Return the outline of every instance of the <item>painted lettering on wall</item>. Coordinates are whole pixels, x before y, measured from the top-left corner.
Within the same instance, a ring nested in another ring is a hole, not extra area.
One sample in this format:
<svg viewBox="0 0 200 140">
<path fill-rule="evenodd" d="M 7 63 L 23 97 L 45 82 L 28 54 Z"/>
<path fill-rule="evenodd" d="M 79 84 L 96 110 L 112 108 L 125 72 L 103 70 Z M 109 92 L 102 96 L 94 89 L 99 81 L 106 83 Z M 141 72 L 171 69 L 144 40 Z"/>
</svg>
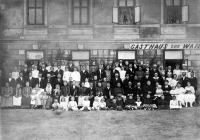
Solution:
<svg viewBox="0 0 200 140">
<path fill-rule="evenodd" d="M 137 43 L 133 44 L 130 44 L 130 49 L 138 50 L 141 49 L 156 49 L 154 50 L 161 49 L 200 49 L 200 44 L 186 43 L 180 43 L 182 44 L 178 43 Z"/>
</svg>

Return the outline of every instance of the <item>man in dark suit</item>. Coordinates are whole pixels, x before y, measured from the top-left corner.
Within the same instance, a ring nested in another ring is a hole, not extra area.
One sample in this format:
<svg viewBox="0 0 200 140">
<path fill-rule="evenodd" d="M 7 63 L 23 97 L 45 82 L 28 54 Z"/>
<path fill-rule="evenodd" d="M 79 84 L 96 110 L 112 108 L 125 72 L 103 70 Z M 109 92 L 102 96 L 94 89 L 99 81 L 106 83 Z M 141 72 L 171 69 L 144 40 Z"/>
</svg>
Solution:
<svg viewBox="0 0 200 140">
<path fill-rule="evenodd" d="M 70 88 L 70 95 L 75 97 L 75 101 L 78 103 L 79 89 L 76 85 L 76 81 L 73 81 L 73 83 L 71 87 Z"/>
<path fill-rule="evenodd" d="M 191 79 L 190 77 L 189 80 L 191 84 L 191 86 L 193 86 L 195 90 L 196 97 L 195 101 L 196 99 L 196 103 L 198 106 L 199 102 L 199 95 L 197 95 L 197 91 L 196 93 L 198 85 L 198 81 L 196 77 L 194 77 L 194 73 L 192 71 L 191 75 Z"/>
<path fill-rule="evenodd" d="M 81 83 L 86 81 L 85 80 L 87 77 L 89 81 L 89 74 L 85 67 L 86 66 L 82 66 L 82 71 L 80 72 L 81 78 Z"/>
<path fill-rule="evenodd" d="M 86 93 L 85 91 L 86 95 L 90 96 L 90 107 L 92 107 L 93 106 L 94 98 L 96 95 L 96 88 L 93 87 L 93 83 L 91 81 L 90 86 L 90 87 L 86 89 Z"/>
<path fill-rule="evenodd" d="M 69 63 L 68 68 L 70 72 L 73 72 L 74 70 L 74 66 L 72 62 L 73 61 L 69 61 Z"/>
<path fill-rule="evenodd" d="M 184 71 L 182 74 L 181 83 L 183 88 L 185 88 L 187 86 L 187 82 L 190 80 L 188 79 L 190 78 L 186 77 L 186 73 Z"/>
<path fill-rule="evenodd" d="M 23 74 L 23 77 L 25 81 L 28 80 L 29 76 L 29 72 L 31 72 L 27 69 L 27 65 L 24 65 L 24 69 L 20 72 Z"/>
<path fill-rule="evenodd" d="M 112 88 L 116 88 L 118 83 L 120 83 L 121 86 L 123 84 L 121 78 L 120 78 L 118 73 L 115 73 L 115 78 L 113 78 L 111 82 L 112 84 Z"/>
<path fill-rule="evenodd" d="M 23 73 L 20 73 L 19 78 L 16 79 L 16 84 L 20 84 L 21 89 L 22 88 L 25 87 L 25 79 L 23 77 Z"/>
<path fill-rule="evenodd" d="M 47 74 L 48 72 L 45 67 L 45 64 L 43 64 L 41 70 L 39 71 L 42 75 L 42 79 L 43 77 L 46 78 L 47 78 Z"/>
<path fill-rule="evenodd" d="M 106 77 L 106 73 L 101 64 L 100 66 L 99 64 L 99 68 L 96 72 L 98 81 L 100 81 L 100 82 L 104 80 L 102 79 Z"/>
<path fill-rule="evenodd" d="M 145 75 L 142 79 L 141 84 L 142 82 L 142 84 L 143 89 L 146 85 L 147 87 L 147 81 L 151 81 L 149 82 L 153 83 L 153 79 L 149 76 L 149 72 L 147 71 L 146 70 Z"/>
<path fill-rule="evenodd" d="M 55 74 L 56 72 L 56 76 L 57 78 L 58 74 L 60 74 L 62 79 L 63 75 L 63 70 L 61 69 L 61 65 L 58 65 L 58 70 L 56 70 Z"/>
<path fill-rule="evenodd" d="M 111 98 L 109 97 L 113 95 L 113 92 L 110 86 L 110 83 L 107 83 L 107 85 L 103 92 L 103 95 L 106 100 Z"/>
<path fill-rule="evenodd" d="M 35 85 L 38 84 L 40 88 L 45 89 L 46 88 L 45 79 L 46 78 L 42 77 L 42 73 L 39 73 L 39 75 L 37 79 L 35 79 Z"/>
<path fill-rule="evenodd" d="M 116 68 L 114 64 L 111 71 L 111 80 L 115 78 L 115 74 L 118 73 L 118 75 L 120 75 L 119 71 L 114 68 Z"/>
<path fill-rule="evenodd" d="M 126 76 L 128 74 L 131 81 L 135 80 L 134 79 L 135 74 L 135 70 L 133 69 L 133 65 L 131 64 L 129 64 L 129 67 L 127 71 L 126 72 Z"/>
<path fill-rule="evenodd" d="M 56 85 L 60 85 L 60 89 L 63 85 L 63 81 L 61 77 L 61 74 L 58 74 L 57 77 L 57 79 L 55 79 L 53 88 L 55 88 Z"/>
<path fill-rule="evenodd" d="M 150 74 L 149 72 L 150 76 L 149 74 L 150 77 L 154 77 L 155 73 L 158 73 L 158 77 L 160 77 L 160 73 L 157 68 L 157 65 L 155 64 L 154 63 L 153 68 L 154 69 L 150 70 Z"/>
<path fill-rule="evenodd" d="M 32 75 L 31 71 L 29 74 L 29 78 L 25 81 L 27 82 L 28 81 L 29 82 L 29 86 L 33 88 L 35 87 L 35 80 L 32 76 Z"/>
<path fill-rule="evenodd" d="M 14 90 L 16 87 L 16 82 L 14 78 L 12 78 L 12 73 L 9 73 L 9 78 L 6 79 L 6 82 L 10 84 L 8 85 L 11 86 Z"/>
</svg>

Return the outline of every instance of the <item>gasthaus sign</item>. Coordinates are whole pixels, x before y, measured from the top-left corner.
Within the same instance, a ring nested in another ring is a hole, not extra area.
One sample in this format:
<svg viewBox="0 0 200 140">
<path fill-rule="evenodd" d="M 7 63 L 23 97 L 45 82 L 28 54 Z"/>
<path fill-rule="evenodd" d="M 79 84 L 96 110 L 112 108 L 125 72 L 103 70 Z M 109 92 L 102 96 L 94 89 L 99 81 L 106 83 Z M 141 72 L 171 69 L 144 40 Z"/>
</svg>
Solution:
<svg viewBox="0 0 200 140">
<path fill-rule="evenodd" d="M 135 49 L 133 50 L 142 49 L 156 49 L 154 50 L 161 49 L 200 49 L 200 42 L 199 44 L 191 43 L 133 43 L 135 44 L 130 44 L 129 49 Z"/>
</svg>

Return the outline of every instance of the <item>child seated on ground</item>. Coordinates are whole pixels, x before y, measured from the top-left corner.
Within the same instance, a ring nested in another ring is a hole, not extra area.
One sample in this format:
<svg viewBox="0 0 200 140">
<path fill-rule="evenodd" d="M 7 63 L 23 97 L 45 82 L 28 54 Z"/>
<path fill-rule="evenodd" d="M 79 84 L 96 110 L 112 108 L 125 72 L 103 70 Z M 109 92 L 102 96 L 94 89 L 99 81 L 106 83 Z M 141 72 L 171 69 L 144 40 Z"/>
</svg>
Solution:
<svg viewBox="0 0 200 140">
<path fill-rule="evenodd" d="M 137 101 L 135 102 L 137 106 L 137 109 L 142 109 L 142 103 L 139 96 L 138 98 L 137 96 Z"/>
<path fill-rule="evenodd" d="M 67 112 L 68 108 L 68 101 L 67 100 L 69 99 L 63 96 L 61 98 L 60 96 L 60 107 L 62 110 L 66 110 Z"/>
<path fill-rule="evenodd" d="M 68 110 L 70 111 L 74 111 L 78 110 L 77 103 L 75 100 L 75 99 L 72 95 L 71 100 L 68 105 Z"/>
<path fill-rule="evenodd" d="M 117 106 L 117 111 L 122 111 L 124 106 L 124 101 L 121 94 L 118 94 L 116 102 Z"/>
<path fill-rule="evenodd" d="M 115 96 L 110 96 L 110 98 L 106 100 L 106 105 L 109 109 L 111 104 L 112 104 L 114 97 Z"/>
<path fill-rule="evenodd" d="M 114 98 L 108 108 L 110 110 L 116 110 L 117 108 L 116 98 L 115 100 Z"/>
<path fill-rule="evenodd" d="M 144 110 L 153 110 L 157 108 L 157 107 L 154 103 L 153 105 L 153 101 L 150 97 L 150 94 L 147 94 L 146 99 L 145 97 L 143 106 Z"/>
<path fill-rule="evenodd" d="M 93 105 L 92 109 L 95 110 L 99 110 L 100 108 L 99 98 L 97 97 L 95 97 L 93 104 Z"/>
<path fill-rule="evenodd" d="M 157 106 L 158 104 L 158 103 L 160 99 L 160 98 L 163 94 L 162 86 L 160 85 L 158 85 L 156 91 L 155 96 L 154 94 L 155 98 L 153 99 L 156 104 Z"/>
<path fill-rule="evenodd" d="M 52 110 L 54 111 L 59 109 L 60 108 L 60 104 L 59 104 L 57 99 L 55 99 L 53 104 L 52 105 Z"/>
<path fill-rule="evenodd" d="M 100 101 L 99 106 L 100 106 L 100 110 L 107 110 L 106 103 L 104 98 L 103 97 Z"/>
<path fill-rule="evenodd" d="M 172 100 L 170 100 L 170 109 L 174 109 L 175 110 L 183 108 L 181 107 L 181 103 L 177 100 L 175 96 L 174 95 Z"/>
<path fill-rule="evenodd" d="M 90 111 L 91 110 L 89 98 L 87 95 L 84 99 L 83 103 L 83 107 L 79 110 L 84 111 Z"/>
<path fill-rule="evenodd" d="M 137 108 L 137 104 L 135 102 L 135 100 L 134 100 L 132 95 L 129 95 L 128 99 L 125 101 L 125 109 L 128 110 L 136 110 Z"/>
<path fill-rule="evenodd" d="M 168 103 L 165 99 L 164 95 L 162 95 L 161 98 L 161 100 L 159 100 L 158 105 L 158 109 L 168 109 L 169 108 Z"/>
</svg>

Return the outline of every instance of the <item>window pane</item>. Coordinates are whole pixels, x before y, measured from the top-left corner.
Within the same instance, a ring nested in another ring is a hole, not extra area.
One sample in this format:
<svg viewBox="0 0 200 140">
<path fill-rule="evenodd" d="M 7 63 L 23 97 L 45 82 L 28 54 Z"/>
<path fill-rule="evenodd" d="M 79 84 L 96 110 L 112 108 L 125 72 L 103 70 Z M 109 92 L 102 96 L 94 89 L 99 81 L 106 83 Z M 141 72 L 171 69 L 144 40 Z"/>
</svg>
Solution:
<svg viewBox="0 0 200 140">
<path fill-rule="evenodd" d="M 83 24 L 88 22 L 88 12 L 87 8 L 82 8 L 82 16 L 81 14 L 82 22 Z"/>
<path fill-rule="evenodd" d="M 42 9 L 36 9 L 36 24 L 42 24 L 43 22 L 42 18 L 43 20 L 43 18 L 42 14 L 43 16 L 42 12 Z"/>
<path fill-rule="evenodd" d="M 80 0 L 73 0 L 74 4 L 74 7 L 79 7 L 80 5 Z"/>
<path fill-rule="evenodd" d="M 82 6 L 87 7 L 88 5 L 88 0 L 82 0 Z"/>
<path fill-rule="evenodd" d="M 172 4 L 172 0 L 166 0 L 166 4 L 167 6 L 171 6 Z"/>
<path fill-rule="evenodd" d="M 43 0 L 37 0 L 36 2 L 36 6 L 39 7 L 43 7 Z"/>
<path fill-rule="evenodd" d="M 28 18 L 29 24 L 35 24 L 35 9 L 29 9 L 29 18 L 28 16 L 29 20 Z"/>
<path fill-rule="evenodd" d="M 74 8 L 74 23 L 80 23 L 80 9 L 78 8 Z"/>
<path fill-rule="evenodd" d="M 126 6 L 126 0 L 119 0 L 119 6 Z"/>
<path fill-rule="evenodd" d="M 35 7 L 35 0 L 29 0 L 29 7 Z"/>
<path fill-rule="evenodd" d="M 174 5 L 179 6 L 180 4 L 180 0 L 174 0 Z"/>
<path fill-rule="evenodd" d="M 127 6 L 134 6 L 133 1 L 134 0 L 127 0 Z"/>
</svg>

